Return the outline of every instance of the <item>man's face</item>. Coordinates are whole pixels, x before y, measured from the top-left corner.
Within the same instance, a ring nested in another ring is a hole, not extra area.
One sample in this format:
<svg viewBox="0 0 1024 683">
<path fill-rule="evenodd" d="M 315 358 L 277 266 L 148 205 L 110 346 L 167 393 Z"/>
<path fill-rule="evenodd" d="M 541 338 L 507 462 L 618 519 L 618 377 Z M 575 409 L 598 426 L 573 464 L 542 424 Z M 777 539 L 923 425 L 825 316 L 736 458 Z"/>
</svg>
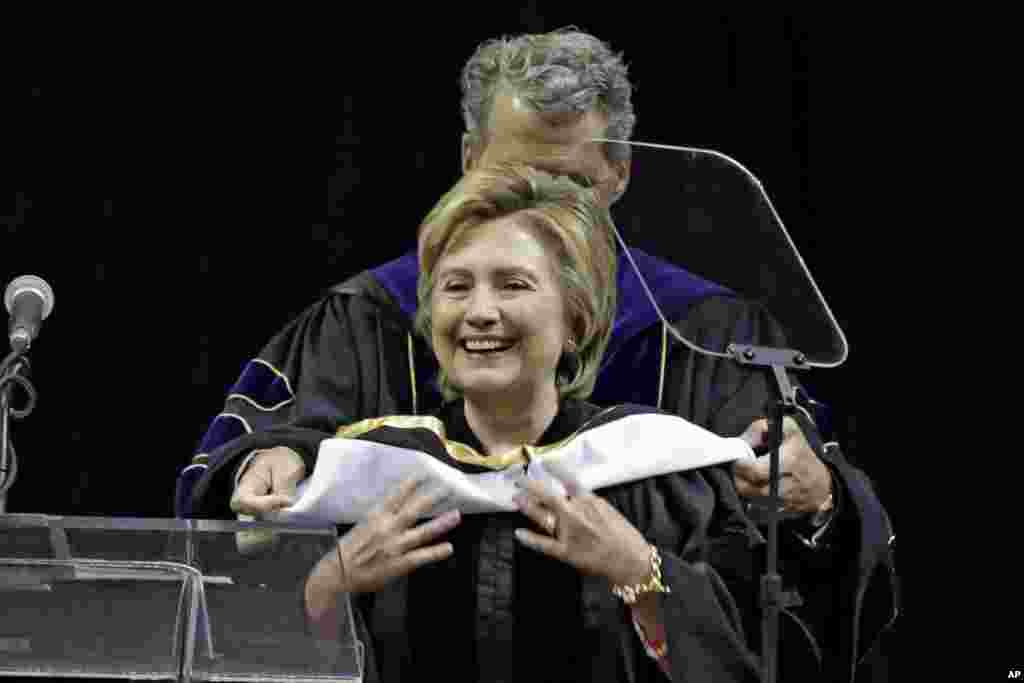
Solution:
<svg viewBox="0 0 1024 683">
<path fill-rule="evenodd" d="M 609 162 L 605 155 L 602 143 L 592 142 L 593 138 L 605 137 L 607 130 L 607 117 L 595 111 L 578 114 L 573 113 L 549 115 L 538 113 L 512 93 L 500 93 L 496 95 L 483 149 L 477 149 L 465 138 L 463 153 L 463 171 L 494 163 L 522 163 L 551 173 L 585 178 L 597 188 L 607 206 L 615 194 L 624 191 L 629 172 L 629 162 Z"/>
</svg>

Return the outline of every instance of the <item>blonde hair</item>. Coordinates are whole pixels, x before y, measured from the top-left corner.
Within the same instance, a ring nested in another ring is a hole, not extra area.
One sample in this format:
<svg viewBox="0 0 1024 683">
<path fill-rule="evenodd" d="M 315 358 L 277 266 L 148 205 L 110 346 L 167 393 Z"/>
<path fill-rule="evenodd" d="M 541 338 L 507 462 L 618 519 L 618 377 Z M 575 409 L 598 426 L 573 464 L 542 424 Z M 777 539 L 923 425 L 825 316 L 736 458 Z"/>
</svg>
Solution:
<svg viewBox="0 0 1024 683">
<path fill-rule="evenodd" d="M 616 255 L 611 217 L 594 192 L 580 186 L 567 177 L 554 175 L 522 165 L 503 164 L 469 171 L 433 208 L 420 226 L 418 254 L 419 267 L 418 300 L 415 328 L 430 344 L 432 340 L 431 296 L 435 285 L 434 269 L 443 256 L 467 242 L 475 228 L 498 219 L 515 215 L 541 239 L 556 250 L 553 256 L 565 300 L 569 328 L 575 342 L 579 360 L 573 376 L 558 383 L 559 396 L 586 399 L 593 390 L 602 357 L 610 338 L 616 305 Z M 442 368 L 438 377 L 438 385 L 446 400 L 460 396 Z"/>
</svg>

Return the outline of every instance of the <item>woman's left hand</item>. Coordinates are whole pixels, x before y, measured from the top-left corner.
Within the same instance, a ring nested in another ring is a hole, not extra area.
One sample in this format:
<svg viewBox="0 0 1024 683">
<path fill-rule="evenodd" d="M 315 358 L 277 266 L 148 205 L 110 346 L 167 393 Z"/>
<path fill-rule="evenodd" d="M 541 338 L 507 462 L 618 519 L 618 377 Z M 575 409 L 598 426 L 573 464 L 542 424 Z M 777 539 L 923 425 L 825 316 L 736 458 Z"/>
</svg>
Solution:
<svg viewBox="0 0 1024 683">
<path fill-rule="evenodd" d="M 644 537 L 632 524 L 604 499 L 591 493 L 567 496 L 557 495 L 541 483 L 533 480 L 525 482 L 515 500 L 521 512 L 547 531 L 547 535 L 521 528 L 516 530 L 516 537 L 525 545 L 577 568 L 583 573 L 604 576 L 614 585 L 632 585 L 646 581 L 650 574 L 650 545 Z"/>
</svg>

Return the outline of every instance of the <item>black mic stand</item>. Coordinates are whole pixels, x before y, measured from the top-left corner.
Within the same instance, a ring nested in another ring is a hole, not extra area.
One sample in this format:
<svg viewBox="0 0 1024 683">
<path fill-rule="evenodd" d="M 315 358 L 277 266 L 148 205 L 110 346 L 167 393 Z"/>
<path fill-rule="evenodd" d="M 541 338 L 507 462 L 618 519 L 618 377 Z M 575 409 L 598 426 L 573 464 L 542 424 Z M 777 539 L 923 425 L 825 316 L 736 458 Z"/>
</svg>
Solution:
<svg viewBox="0 0 1024 683">
<path fill-rule="evenodd" d="M 27 377 L 30 369 L 29 361 L 25 353 L 26 349 L 11 352 L 0 366 L 0 514 L 6 512 L 6 495 L 15 482 L 18 468 L 17 456 L 10 438 L 10 418 L 23 419 L 31 413 L 35 406 L 37 394 L 35 388 Z M 12 391 L 15 385 L 21 386 L 27 395 L 27 402 L 23 408 L 17 409 L 12 406 Z"/>
<path fill-rule="evenodd" d="M 781 398 L 770 405 L 774 414 L 768 416 L 770 445 L 769 496 L 756 498 L 752 504 L 759 510 L 761 519 L 767 521 L 767 543 L 765 567 L 760 584 L 762 651 L 762 678 L 765 683 L 775 683 L 777 676 L 779 610 L 799 604 L 799 597 L 782 590 L 782 579 L 778 572 L 778 521 L 783 518 L 779 486 L 779 453 L 783 438 L 783 418 L 797 411 L 796 390 L 786 373 L 786 369 L 807 370 L 810 366 L 804 354 L 793 350 L 732 343 L 726 349 L 732 358 L 742 365 L 769 369 L 774 377 Z"/>
</svg>

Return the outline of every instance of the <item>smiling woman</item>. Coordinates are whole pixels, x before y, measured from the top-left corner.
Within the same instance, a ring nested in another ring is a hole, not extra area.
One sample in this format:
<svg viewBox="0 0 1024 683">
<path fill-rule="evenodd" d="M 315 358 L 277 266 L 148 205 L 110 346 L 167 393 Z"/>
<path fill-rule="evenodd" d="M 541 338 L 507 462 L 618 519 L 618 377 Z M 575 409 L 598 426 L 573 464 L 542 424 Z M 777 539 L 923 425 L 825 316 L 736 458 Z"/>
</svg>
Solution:
<svg viewBox="0 0 1024 683">
<path fill-rule="evenodd" d="M 438 678 L 454 681 L 749 681 L 757 678 L 756 660 L 745 639 L 735 599 L 722 576 L 706 562 L 712 543 L 747 548 L 754 534 L 722 472 L 683 457 L 678 447 L 696 427 L 681 418 L 638 405 L 600 407 L 588 401 L 616 313 L 616 257 L 609 214 L 594 193 L 565 177 L 518 165 L 476 166 L 449 191 L 423 221 L 418 236 L 418 330 L 437 357 L 447 401 L 431 416 L 383 415 L 350 424 L 317 419 L 268 433 L 254 454 L 237 453 L 238 468 L 222 466 L 202 481 L 204 498 L 231 495 L 232 509 L 248 514 L 291 505 L 267 490 L 290 489 L 308 474 L 331 470 L 331 450 L 342 448 L 345 467 L 362 457 L 366 470 L 343 469 L 328 496 L 365 498 L 366 507 L 327 515 L 329 520 L 355 522 L 314 566 L 303 587 L 303 608 L 317 639 L 337 639 L 338 611 L 351 598 L 358 637 L 367 647 L 365 680 L 383 682 Z M 503 490 L 495 504 L 473 505 L 450 486 L 487 481 Z M 578 449 L 582 468 L 609 475 L 592 485 L 558 469 Z M 735 438 L 729 459 L 753 456 L 748 445 Z M 426 463 L 426 473 L 407 470 L 408 462 Z M 654 462 L 671 463 L 659 469 L 635 469 Z M 638 434 L 658 436 L 641 448 Z M 267 470 L 282 481 L 260 481 Z M 528 644 L 529 656 L 508 645 Z M 234 487 L 223 472 L 234 472 Z"/>
<path fill-rule="evenodd" d="M 506 363 L 505 388 L 537 389 L 557 386 L 557 395 L 585 399 L 593 388 L 600 359 L 609 340 L 615 308 L 616 258 L 610 217 L 595 196 L 568 179 L 518 165 L 503 165 L 470 172 L 433 208 L 419 229 L 419 257 L 420 275 L 416 329 L 432 342 L 440 364 L 439 384 L 447 400 L 466 393 L 467 371 L 478 366 L 477 350 L 466 347 L 488 338 L 511 348 L 491 360 L 519 362 L 514 373 Z"/>
<path fill-rule="evenodd" d="M 566 178 L 518 165 L 501 165 L 469 172 L 429 213 L 419 232 L 420 283 L 416 329 L 430 342 L 440 367 L 438 382 L 445 399 L 465 398 L 466 417 L 490 453 L 535 442 L 558 412 L 559 397 L 586 398 L 593 389 L 601 356 L 609 340 L 615 307 L 616 258 L 610 218 L 595 196 Z"/>
<path fill-rule="evenodd" d="M 408 610 L 409 645 L 419 663 L 427 661 L 434 625 L 428 615 L 461 614 L 449 624 L 458 633 L 467 622 L 478 624 L 470 656 L 442 667 L 451 680 L 664 680 L 745 680 L 753 677 L 754 664 L 737 627 L 738 619 L 723 583 L 701 560 L 712 509 L 723 519 L 736 515 L 699 471 L 686 472 L 679 458 L 668 478 L 620 476 L 608 490 L 594 493 L 569 486 L 559 495 L 528 475 L 509 508 L 464 517 L 459 506 L 411 529 L 410 522 L 436 508 L 437 493 L 413 492 L 413 482 L 385 500 L 339 542 L 340 553 L 325 557 L 310 576 L 305 593 L 307 611 L 316 630 L 335 623 L 332 612 L 338 594 L 397 594 Z M 498 470 L 515 479 L 538 456 L 604 424 L 631 424 L 649 430 L 652 410 L 625 405 L 606 412 L 587 402 L 612 330 L 616 304 L 616 257 L 611 220 L 598 195 L 565 177 L 513 163 L 471 169 L 426 217 L 418 233 L 419 280 L 416 331 L 429 342 L 440 367 L 438 381 L 446 402 L 439 411 L 439 432 L 400 435 L 402 420 L 386 417 L 345 432 L 392 445 L 419 438 L 413 448 L 465 473 Z M 511 664 L 505 645 L 528 639 L 537 660 Z M 669 644 L 667 625 L 682 633 L 684 626 L 712 637 Z M 621 462 L 638 462 L 651 455 L 622 447 L 636 439 L 616 441 Z M 615 603 L 620 597 L 630 608 L 624 620 Z M 358 490 L 370 482 L 346 481 L 345 489 Z M 601 642 L 617 644 L 601 654 L 595 644 Z M 673 430 L 665 443 L 682 438 Z M 702 509 L 695 517 L 677 512 Z"/>
<path fill-rule="evenodd" d="M 547 397 L 555 404 L 555 369 L 563 350 L 568 351 L 574 343 L 555 266 L 537 235 L 518 218 L 511 216 L 486 223 L 475 229 L 473 241 L 453 249 L 440 260 L 438 282 L 427 305 L 433 310 L 431 342 L 445 376 L 452 388 L 462 393 L 471 404 L 484 397 L 500 394 L 504 400 L 523 399 L 523 404 Z"/>
</svg>

